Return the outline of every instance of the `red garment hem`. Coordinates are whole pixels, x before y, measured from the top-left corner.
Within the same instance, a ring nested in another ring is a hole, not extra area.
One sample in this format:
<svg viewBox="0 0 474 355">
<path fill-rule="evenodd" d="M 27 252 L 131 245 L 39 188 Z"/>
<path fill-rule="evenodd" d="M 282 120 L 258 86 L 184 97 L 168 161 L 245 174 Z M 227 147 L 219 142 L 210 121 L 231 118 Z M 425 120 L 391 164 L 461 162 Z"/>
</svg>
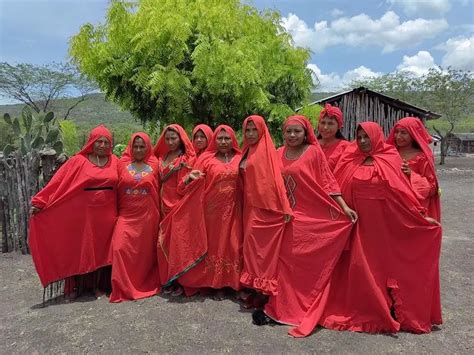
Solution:
<svg viewBox="0 0 474 355">
<path fill-rule="evenodd" d="M 159 294 L 159 289 L 158 289 L 148 292 L 141 293 L 141 294 L 137 296 L 129 297 L 123 296 L 116 298 L 111 295 L 109 299 L 109 302 L 112 303 L 119 303 L 125 301 L 130 301 L 142 299 L 151 297 L 156 295 Z"/>
<path fill-rule="evenodd" d="M 87 274 L 93 272 L 94 272 L 104 267 L 113 265 L 112 264 L 112 262 L 107 262 L 107 263 L 97 266 L 94 268 L 90 270 L 81 271 L 76 273 L 70 274 L 64 275 L 66 276 L 61 276 L 54 280 L 52 280 L 48 282 L 45 284 L 40 280 L 42 284 L 43 287 L 45 288 L 52 283 L 64 280 L 70 277 L 78 276 Z"/>
<path fill-rule="evenodd" d="M 370 322 L 362 323 L 361 324 L 343 323 L 335 321 L 330 321 L 326 320 L 322 325 L 323 327 L 334 330 L 343 331 L 363 332 L 368 333 L 397 333 L 400 329 L 399 324 L 396 328 L 389 329 L 382 327 L 378 324 Z"/>
<path fill-rule="evenodd" d="M 258 278 L 246 272 L 243 272 L 240 279 L 241 284 L 254 289 L 260 291 L 265 294 L 275 296 L 278 294 L 277 288 L 278 290 L 278 283 L 277 279 L 268 279 Z"/>
</svg>

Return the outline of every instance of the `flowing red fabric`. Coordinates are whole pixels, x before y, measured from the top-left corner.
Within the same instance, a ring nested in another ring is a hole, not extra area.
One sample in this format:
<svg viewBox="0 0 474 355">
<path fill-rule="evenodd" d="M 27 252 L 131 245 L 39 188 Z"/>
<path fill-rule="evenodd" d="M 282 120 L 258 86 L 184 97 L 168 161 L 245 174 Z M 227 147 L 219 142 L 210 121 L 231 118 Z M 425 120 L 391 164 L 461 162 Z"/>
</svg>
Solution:
<svg viewBox="0 0 474 355">
<path fill-rule="evenodd" d="M 182 197 L 178 190 L 178 185 L 182 178 L 189 173 L 195 161 L 196 156 L 194 148 L 185 131 L 179 124 L 171 124 L 164 129 L 153 151 L 159 162 L 159 175 L 161 186 L 160 196 L 161 202 L 160 211 L 163 218 L 171 211 L 173 207 Z M 169 128 L 177 132 L 183 145 L 184 150 L 182 155 L 177 157 L 167 165 L 163 164 L 169 151 L 169 149 L 165 141 L 165 135 Z"/>
<path fill-rule="evenodd" d="M 200 150 L 196 147 L 195 142 L 195 134 L 200 130 L 202 131 L 206 138 L 209 146 L 209 143 L 212 139 L 213 133 L 212 128 L 205 124 L 200 124 L 193 128 L 192 135 L 193 146 L 197 156 L 198 157 L 207 149 Z"/>
<path fill-rule="evenodd" d="M 81 151 L 66 162 L 56 173 L 48 184 L 32 198 L 32 205 L 41 208 L 40 212 L 30 218 L 29 227 L 29 244 L 35 266 L 42 284 L 45 287 L 52 282 L 64 279 L 71 276 L 85 274 L 111 264 L 111 239 L 113 230 L 117 217 L 117 199 L 116 195 L 117 175 L 117 158 L 108 151 L 108 161 L 105 166 L 99 167 L 91 163 L 88 159 L 88 154 L 93 152 L 93 143 L 102 136 L 112 142 L 111 134 L 103 125 L 93 129 L 85 146 Z"/>
<path fill-rule="evenodd" d="M 335 117 L 338 123 L 339 129 L 343 128 L 343 120 L 344 120 L 342 111 L 337 107 L 326 103 L 323 109 L 320 113 L 320 119 L 324 118 L 325 116 L 330 117 Z"/>
<path fill-rule="evenodd" d="M 254 115 L 246 118 L 243 124 L 244 133 L 249 121 L 254 122 L 258 132 L 258 142 L 253 145 L 249 145 L 244 135 L 243 159 L 240 170 L 242 178 L 243 196 L 244 244 L 243 248 L 244 264 L 240 282 L 244 285 L 268 294 L 276 295 L 278 291 L 277 271 L 279 254 L 285 226 L 285 215 L 291 216 L 292 212 L 286 194 L 284 182 L 281 172 L 281 164 L 264 120 L 261 116 Z"/>
<path fill-rule="evenodd" d="M 422 153 L 409 160 L 408 165 L 412 171 L 410 175 L 410 181 L 413 188 L 417 194 L 421 203 L 427 210 L 429 216 L 434 218 L 439 221 L 441 220 L 441 214 L 439 190 L 439 186 L 437 178 L 433 154 L 429 144 L 433 141 L 420 119 L 415 117 L 407 117 L 398 121 L 392 129 L 387 139 L 387 143 L 396 146 L 395 141 L 395 130 L 398 128 L 403 128 L 407 130 L 412 138 L 420 146 Z"/>
<path fill-rule="evenodd" d="M 285 158 L 287 148 L 283 147 L 278 150 L 283 167 L 283 175 L 285 179 L 287 192 L 293 211 L 293 218 L 285 230 L 279 258 L 278 273 L 278 295 L 270 297 L 264 309 L 267 315 L 278 322 L 298 326 L 303 322 L 313 322 L 313 329 L 318 321 L 313 310 L 315 302 L 322 308 L 321 299 L 327 285 L 333 269 L 348 239 L 352 224 L 334 200 L 330 195 L 340 194 L 340 189 L 328 166 L 323 153 L 317 141 L 310 123 L 304 116 L 292 117 L 288 118 L 284 126 L 300 121 L 306 132 L 309 145 L 298 159 L 292 160 Z"/>
<path fill-rule="evenodd" d="M 371 333 L 386 332 L 392 333 L 402 330 L 418 333 L 430 332 L 433 321 L 432 307 L 434 291 L 436 291 L 441 238 L 441 227 L 429 224 L 419 212 L 424 210 L 419 203 L 407 180 L 401 171 L 402 160 L 393 146 L 384 143 L 382 129 L 377 123 L 366 122 L 359 125 L 371 139 L 372 151 L 365 153 L 360 151 L 354 141 L 347 149 L 336 168 L 335 176 L 341 187 L 344 198 L 348 205 L 358 212 L 359 219 L 351 234 L 350 250 L 343 252 L 332 275 L 329 288 L 325 292 L 327 296 L 327 303 L 319 323 L 328 328 L 340 330 L 362 331 Z M 312 329 L 302 327 L 297 335 L 307 335 Z M 370 155 L 373 159 L 372 165 L 363 165 L 364 159 Z"/>
<path fill-rule="evenodd" d="M 201 261 L 207 250 L 207 240 L 199 240 L 192 238 L 195 232 L 205 228 L 204 223 L 199 223 L 199 211 L 192 210 L 187 214 L 180 212 L 185 208 L 189 196 L 183 196 L 183 192 L 179 188 L 179 184 L 190 171 L 195 162 L 195 152 L 192 144 L 183 128 L 176 124 L 171 124 L 165 128 L 155 147 L 155 154 L 159 161 L 159 175 L 161 186 L 160 194 L 162 219 L 160 226 L 157 249 L 158 265 L 161 283 L 165 287 L 169 285 L 180 276 Z M 184 152 L 167 165 L 163 164 L 169 149 L 165 142 L 165 134 L 169 128 L 177 131 L 184 147 Z M 204 189 L 203 184 L 197 183 L 193 188 Z M 186 238 L 179 239 L 174 236 L 182 236 Z M 193 225 L 193 230 L 188 228 Z"/>
<path fill-rule="evenodd" d="M 347 141 L 342 139 L 338 139 L 335 143 L 327 146 L 321 146 L 323 152 L 325 156 L 328 163 L 328 165 L 331 171 L 335 171 L 334 170 L 339 160 L 347 147 L 347 146 L 351 143 Z"/>
<path fill-rule="evenodd" d="M 155 295 L 160 289 L 156 250 L 160 217 L 159 210 L 158 159 L 153 155 L 153 149 L 149 136 L 145 133 L 139 132 L 133 134 L 123 155 L 118 164 L 119 171 L 118 194 L 119 217 L 113 233 L 112 244 L 113 253 L 112 262 L 112 292 L 110 296 L 110 302 L 118 302 L 139 299 Z M 145 166 L 139 170 L 133 165 L 133 143 L 137 137 L 143 139 L 147 150 L 144 160 Z"/>
<path fill-rule="evenodd" d="M 205 173 L 204 182 L 204 189 L 195 189 L 191 192 L 186 205 L 186 209 L 200 211 L 201 222 L 204 221 L 205 229 L 196 231 L 192 237 L 199 240 L 207 238 L 207 253 L 201 263 L 179 278 L 179 283 L 186 287 L 195 289 L 206 287 L 218 289 L 225 287 L 229 287 L 235 290 L 240 290 L 240 276 L 242 268 L 242 246 L 243 240 L 241 202 L 241 195 L 239 189 L 239 165 L 241 154 L 234 132 L 230 126 L 222 125 L 217 127 L 210 141 L 206 152 L 201 155 L 194 168 Z M 217 150 L 216 137 L 223 129 L 231 136 L 234 155 L 230 162 L 224 163 L 216 157 Z M 191 188 L 196 181 L 187 186 Z M 196 221 L 192 221 L 191 230 Z M 206 233 L 198 236 L 197 232 Z"/>
</svg>

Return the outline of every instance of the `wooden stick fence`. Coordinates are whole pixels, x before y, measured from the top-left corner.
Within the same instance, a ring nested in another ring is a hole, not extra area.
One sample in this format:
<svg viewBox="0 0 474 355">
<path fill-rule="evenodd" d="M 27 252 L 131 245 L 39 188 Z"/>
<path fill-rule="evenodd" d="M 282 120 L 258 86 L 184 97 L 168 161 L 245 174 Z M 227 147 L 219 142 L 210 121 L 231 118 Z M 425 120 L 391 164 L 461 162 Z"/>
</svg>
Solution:
<svg viewBox="0 0 474 355">
<path fill-rule="evenodd" d="M 1 248 L 2 252 L 21 251 L 22 254 L 28 254 L 29 250 L 27 241 L 28 233 L 28 222 L 32 196 L 47 183 L 54 173 L 56 154 L 54 150 L 49 149 L 39 152 L 35 150 L 22 156 L 20 152 L 15 152 L 7 157 L 0 157 L 0 208 Z"/>
</svg>

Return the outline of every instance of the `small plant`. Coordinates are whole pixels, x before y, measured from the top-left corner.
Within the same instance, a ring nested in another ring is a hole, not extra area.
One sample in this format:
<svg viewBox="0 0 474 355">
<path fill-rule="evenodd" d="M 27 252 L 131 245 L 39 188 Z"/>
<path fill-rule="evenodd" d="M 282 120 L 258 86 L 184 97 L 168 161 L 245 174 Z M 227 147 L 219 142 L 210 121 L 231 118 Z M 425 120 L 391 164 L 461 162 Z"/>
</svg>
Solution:
<svg viewBox="0 0 474 355">
<path fill-rule="evenodd" d="M 120 158 L 125 150 L 127 146 L 126 144 L 116 144 L 113 149 L 113 154 Z"/>
<path fill-rule="evenodd" d="M 8 143 L 4 148 L 4 155 L 6 156 L 19 149 L 23 156 L 35 149 L 40 150 L 46 148 L 51 148 L 55 150 L 58 155 L 63 152 L 63 144 L 61 140 L 60 132 L 53 112 L 49 112 L 45 114 L 37 114 L 33 115 L 29 107 L 25 106 L 22 111 L 21 120 L 20 124 L 20 118 L 11 118 L 9 114 L 5 113 L 3 117 L 5 122 L 12 127 L 15 139 L 18 143 L 17 147 Z"/>
</svg>

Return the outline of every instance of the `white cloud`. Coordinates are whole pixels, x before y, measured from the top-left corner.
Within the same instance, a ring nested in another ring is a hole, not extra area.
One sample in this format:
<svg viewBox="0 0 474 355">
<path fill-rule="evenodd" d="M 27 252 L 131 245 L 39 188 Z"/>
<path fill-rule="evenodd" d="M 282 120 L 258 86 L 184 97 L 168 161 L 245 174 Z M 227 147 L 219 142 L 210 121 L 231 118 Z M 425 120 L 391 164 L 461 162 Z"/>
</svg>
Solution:
<svg viewBox="0 0 474 355">
<path fill-rule="evenodd" d="M 430 68 L 436 67 L 434 60 L 430 53 L 427 51 L 419 51 L 416 55 L 412 56 L 406 56 L 408 55 L 403 56 L 403 62 L 397 66 L 397 70 L 402 71 L 410 72 L 418 76 L 424 75 L 428 72 Z"/>
<path fill-rule="evenodd" d="M 371 77 L 376 77 L 382 75 L 382 73 L 374 72 L 370 69 L 363 66 L 353 69 L 348 71 L 344 74 L 342 76 L 335 72 L 324 74 L 316 64 L 309 64 L 308 66 L 314 73 L 317 78 L 314 82 L 319 82 L 319 86 L 317 87 L 317 91 L 326 92 L 332 92 L 339 91 L 343 89 L 349 85 L 353 80 L 359 80 Z"/>
<path fill-rule="evenodd" d="M 436 47 L 446 52 L 442 59 L 442 65 L 446 67 L 450 66 L 456 69 L 461 69 L 465 70 L 474 71 L 474 34 L 470 37 L 462 37 L 452 38 L 448 40 L 444 43 Z"/>
<path fill-rule="evenodd" d="M 343 15 L 344 13 L 345 12 L 337 8 L 336 8 L 331 11 L 331 15 L 334 17 L 339 17 Z"/>
<path fill-rule="evenodd" d="M 424 14 L 437 15 L 447 13 L 451 8 L 452 0 L 388 0 L 388 3 L 395 5 L 399 5 L 403 10 L 406 14 L 412 16 L 418 14 Z"/>
<path fill-rule="evenodd" d="M 418 19 L 402 22 L 396 13 L 388 11 L 379 19 L 372 19 L 367 14 L 362 14 L 352 17 L 342 17 L 329 23 L 325 21 L 317 22 L 311 28 L 295 14 L 290 14 L 282 19 L 282 24 L 288 32 L 292 35 L 296 45 L 309 48 L 315 52 L 322 52 L 328 47 L 338 45 L 346 45 L 354 47 L 367 46 L 378 46 L 383 48 L 382 52 L 390 52 L 399 49 L 413 46 L 420 43 L 425 39 L 432 37 L 449 27 L 445 19 L 434 20 Z"/>
</svg>

